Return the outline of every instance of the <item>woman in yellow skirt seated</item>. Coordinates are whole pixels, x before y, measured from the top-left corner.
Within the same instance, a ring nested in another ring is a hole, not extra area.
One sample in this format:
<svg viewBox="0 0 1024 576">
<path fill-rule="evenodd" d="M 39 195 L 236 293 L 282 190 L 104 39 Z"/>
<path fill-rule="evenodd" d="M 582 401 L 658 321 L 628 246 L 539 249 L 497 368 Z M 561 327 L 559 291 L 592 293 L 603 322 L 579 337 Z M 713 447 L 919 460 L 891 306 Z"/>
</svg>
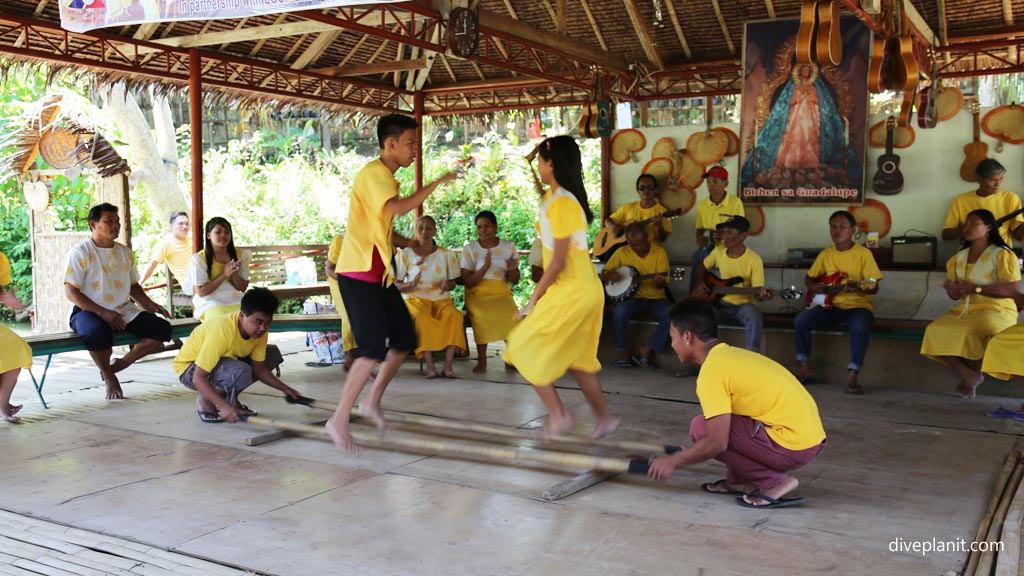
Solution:
<svg viewBox="0 0 1024 576">
<path fill-rule="evenodd" d="M 598 438 L 611 434 L 621 421 L 611 414 L 597 376 L 602 366 L 597 358 L 598 342 L 602 326 L 604 298 L 603 286 L 590 259 L 586 225 L 594 218 L 587 201 L 583 180 L 580 150 L 574 139 L 568 136 L 558 136 L 542 141 L 539 146 L 538 170 L 541 181 L 551 189 L 543 194 L 538 216 L 543 258 L 543 274 L 529 301 L 518 313 L 522 320 L 509 332 L 504 360 L 515 366 L 534 387 L 548 409 L 549 417 L 543 434 L 548 437 L 566 434 L 574 428 L 574 419 L 561 400 L 552 383 L 568 371 L 578 383 L 594 415 L 595 421 L 592 437 Z"/>
<path fill-rule="evenodd" d="M 10 399 L 22 368 L 31 368 L 32 362 L 32 352 L 28 344 L 19 336 L 6 326 L 0 325 L 0 417 L 11 423 L 18 423 L 21 417 L 15 416 L 24 406 L 10 404 Z M 13 290 L 0 288 L 0 303 L 12 309 L 21 310 L 25 308 L 25 304 L 14 294 Z M 0 252 L 0 286 L 9 286 L 11 282 L 11 269 L 9 261 L 4 254 Z"/>
<path fill-rule="evenodd" d="M 437 245 L 434 240 L 436 224 L 433 218 L 425 215 L 417 219 L 415 235 L 417 242 L 415 246 L 402 249 L 395 259 L 395 284 L 402 294 L 413 320 L 419 343 L 415 351 L 417 358 L 424 358 L 427 368 L 426 379 L 438 378 L 431 352 L 445 350 L 445 362 L 441 375 L 450 378 L 456 378 L 452 364 L 456 350 L 467 351 L 468 347 L 464 326 L 464 316 L 455 306 L 450 293 L 455 288 L 455 281 L 460 275 L 457 254 Z"/>
<path fill-rule="evenodd" d="M 966 246 L 947 261 L 947 280 L 944 286 L 950 298 L 961 302 L 946 314 L 932 322 L 926 329 L 920 354 L 938 361 L 947 363 L 958 372 L 962 380 L 957 389 L 964 398 L 973 398 L 984 377 L 981 373 L 981 363 L 987 344 L 992 336 L 1015 324 L 1017 316 L 1017 308 L 1012 298 L 1004 297 L 1008 290 L 1019 291 L 1021 276 L 1018 260 L 1002 239 L 991 211 L 981 209 L 969 212 L 962 229 Z"/>
<path fill-rule="evenodd" d="M 982 372 L 1002 380 L 1014 379 L 1024 387 L 1024 356 L 1021 352 L 1024 348 L 1024 322 L 1015 325 L 997 334 L 990 340 L 986 349 L 982 364 Z M 1000 408 L 987 413 L 991 416 L 1002 417 L 1011 417 L 1019 421 L 1024 421 L 1024 403 L 1016 411 Z M 1018 309 L 1024 309 L 1024 294 L 1018 292 L 1010 294 Z"/>
<path fill-rule="evenodd" d="M 487 371 L 487 344 L 505 340 L 514 324 L 518 310 L 509 285 L 516 284 L 520 278 L 518 250 L 513 243 L 497 237 L 497 220 L 493 212 L 485 210 L 476 215 L 475 222 L 478 239 L 464 246 L 460 261 L 462 278 L 466 287 L 465 307 L 471 321 L 478 354 L 478 363 L 473 369 L 474 373 L 482 374 Z"/>
<path fill-rule="evenodd" d="M 249 285 L 249 268 L 252 254 L 248 251 L 240 251 L 235 248 L 231 224 L 223 217 L 213 217 L 207 223 L 205 229 L 205 248 L 192 256 L 189 278 L 190 283 L 193 288 L 193 301 L 194 317 L 201 321 L 231 314 L 240 310 L 241 299 Z"/>
</svg>

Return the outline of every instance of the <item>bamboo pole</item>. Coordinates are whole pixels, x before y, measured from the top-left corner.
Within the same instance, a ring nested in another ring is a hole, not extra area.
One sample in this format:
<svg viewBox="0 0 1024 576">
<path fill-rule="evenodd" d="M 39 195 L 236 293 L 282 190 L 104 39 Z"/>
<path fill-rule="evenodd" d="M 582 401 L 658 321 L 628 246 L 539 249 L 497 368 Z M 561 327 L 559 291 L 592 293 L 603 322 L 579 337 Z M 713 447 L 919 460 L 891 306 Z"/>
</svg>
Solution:
<svg viewBox="0 0 1024 576">
<path fill-rule="evenodd" d="M 439 453 L 510 462 L 530 462 L 571 468 L 592 469 L 614 472 L 647 473 L 648 465 L 647 461 L 624 458 L 611 458 L 573 453 L 478 445 L 467 442 L 453 441 L 443 441 L 419 438 L 390 436 L 383 438 L 374 433 L 352 432 L 352 437 L 362 445 L 373 448 L 377 448 Z M 251 416 L 245 420 L 253 424 L 318 436 L 326 436 L 324 428 L 289 422 Z"/>
<path fill-rule="evenodd" d="M 1003 545 L 1003 550 L 996 555 L 995 576 L 1018 576 L 1020 561 L 1020 534 L 1022 522 L 1024 518 L 1024 492 L 1019 485 L 1009 507 L 999 540 Z"/>
<path fill-rule="evenodd" d="M 982 519 L 974 540 L 979 543 L 987 534 L 1001 497 L 1006 489 L 1006 485 L 1010 478 L 1021 457 L 1020 447 L 1018 442 L 1007 456 L 996 483 L 985 514 Z M 970 552 L 963 574 L 970 575 L 974 573 L 980 559 L 980 554 L 976 552 Z"/>
<path fill-rule="evenodd" d="M 452 420 L 438 417 L 419 415 L 390 411 L 385 411 L 385 418 L 392 422 L 417 425 L 429 428 L 476 433 L 530 440 L 536 440 L 534 431 L 470 421 Z M 566 434 L 550 438 L 550 442 L 575 445 L 583 445 L 646 454 L 670 454 L 681 450 L 679 446 L 666 445 L 629 441 L 622 441 L 607 439 L 595 439 L 578 435 Z M 313 399 L 305 399 L 298 401 L 286 396 L 286 401 L 303 404 L 315 408 L 334 411 L 337 405 L 329 402 Z M 357 410 L 353 410 L 353 416 L 361 416 Z"/>
<path fill-rule="evenodd" d="M 1020 483 L 1022 475 L 1024 475 L 1024 466 L 1021 466 L 1018 458 L 1009 482 L 1004 490 L 998 506 L 990 524 L 988 531 L 980 541 L 992 542 L 998 540 L 1000 535 L 1007 510 Z M 990 548 L 978 556 L 977 566 L 974 572 L 974 576 L 991 576 L 996 553 Z"/>
<path fill-rule="evenodd" d="M 595 470 L 589 470 L 570 479 L 554 485 L 545 490 L 542 495 L 543 499 L 550 501 L 554 501 L 562 499 L 606 480 L 616 475 L 615 473 L 611 472 Z"/>
</svg>

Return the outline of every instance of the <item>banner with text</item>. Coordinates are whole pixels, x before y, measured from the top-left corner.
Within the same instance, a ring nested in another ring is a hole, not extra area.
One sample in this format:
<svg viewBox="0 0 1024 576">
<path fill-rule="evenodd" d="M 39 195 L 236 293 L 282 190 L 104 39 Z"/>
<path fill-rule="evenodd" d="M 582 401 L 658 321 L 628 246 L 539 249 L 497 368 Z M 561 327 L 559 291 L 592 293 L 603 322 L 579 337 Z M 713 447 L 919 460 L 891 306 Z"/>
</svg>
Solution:
<svg viewBox="0 0 1024 576">
<path fill-rule="evenodd" d="M 345 6 L 392 3 L 402 0 L 60 0 L 61 27 L 69 31 L 81 32 L 104 27 L 181 20 L 237 19 L 275 13 Z"/>
</svg>

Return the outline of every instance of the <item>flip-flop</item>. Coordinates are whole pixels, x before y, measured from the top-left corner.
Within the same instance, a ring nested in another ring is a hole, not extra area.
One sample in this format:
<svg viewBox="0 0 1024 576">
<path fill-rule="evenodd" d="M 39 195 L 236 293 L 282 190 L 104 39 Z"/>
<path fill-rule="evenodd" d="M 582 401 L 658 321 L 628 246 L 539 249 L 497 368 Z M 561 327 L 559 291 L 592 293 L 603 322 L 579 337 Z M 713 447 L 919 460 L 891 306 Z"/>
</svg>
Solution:
<svg viewBox="0 0 1024 576">
<path fill-rule="evenodd" d="M 748 502 L 742 497 L 737 497 L 736 500 L 738 504 L 744 507 L 762 509 L 778 508 L 798 505 L 804 503 L 804 498 L 800 497 L 774 499 L 761 493 L 759 489 L 756 489 L 746 496 L 752 499 L 762 499 L 768 502 L 768 504 L 762 505 L 755 505 Z"/>
<path fill-rule="evenodd" d="M 218 412 L 212 412 L 201 410 L 197 410 L 198 415 L 200 420 L 205 423 L 222 423 L 225 421 L 220 417 Z"/>
<path fill-rule="evenodd" d="M 1002 407 L 999 407 L 986 413 L 986 416 L 998 418 L 1010 418 L 1016 421 L 1024 421 L 1024 413 L 1021 413 L 1014 410 Z"/>
<path fill-rule="evenodd" d="M 450 373 L 442 372 L 440 376 L 447 379 L 457 379 L 459 378 L 454 372 Z"/>
<path fill-rule="evenodd" d="M 328 368 L 333 366 L 333 364 L 329 362 L 317 361 L 318 362 L 309 361 L 304 364 L 309 367 L 320 368 Z"/>
<path fill-rule="evenodd" d="M 633 363 L 642 368 L 652 368 L 652 365 L 648 359 L 641 356 L 635 355 L 630 358 Z"/>
<path fill-rule="evenodd" d="M 730 485 L 728 483 L 726 479 L 721 479 L 712 483 L 705 483 L 701 485 L 701 489 L 705 492 L 716 494 L 739 496 L 747 495 L 745 493 L 735 489 Z M 723 489 L 725 491 L 714 490 L 710 488 L 716 486 Z"/>
<path fill-rule="evenodd" d="M 258 416 L 258 412 L 249 408 L 249 407 L 243 404 L 239 404 L 236 408 L 240 410 L 245 412 L 249 416 Z"/>
<path fill-rule="evenodd" d="M 629 360 L 621 359 L 617 359 L 615 362 L 615 366 L 619 368 L 632 368 L 633 364 Z"/>
</svg>

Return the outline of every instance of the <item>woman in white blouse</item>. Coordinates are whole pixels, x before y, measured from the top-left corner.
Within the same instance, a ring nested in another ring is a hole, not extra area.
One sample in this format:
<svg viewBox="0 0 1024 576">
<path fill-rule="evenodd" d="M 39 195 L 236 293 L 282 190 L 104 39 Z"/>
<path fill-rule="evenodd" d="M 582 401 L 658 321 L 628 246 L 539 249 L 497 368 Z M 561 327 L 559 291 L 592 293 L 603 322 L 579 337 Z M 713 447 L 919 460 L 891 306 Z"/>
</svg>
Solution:
<svg viewBox="0 0 1024 576">
<path fill-rule="evenodd" d="M 424 358 L 427 369 L 426 379 L 438 378 L 431 352 L 445 350 L 445 363 L 441 376 L 455 378 L 452 363 L 457 350 L 466 351 L 468 347 L 464 327 L 464 316 L 455 306 L 450 294 L 460 273 L 457 255 L 453 252 L 437 245 L 434 240 L 437 225 L 431 216 L 421 216 L 416 223 L 416 246 L 402 249 L 397 255 L 395 263 L 395 284 L 402 294 L 413 320 L 419 342 L 415 351 L 417 358 Z"/>
<path fill-rule="evenodd" d="M 205 229 L 205 248 L 192 257 L 189 275 L 189 281 L 193 289 L 193 299 L 194 317 L 202 321 L 230 314 L 239 311 L 241 299 L 249 284 L 249 267 L 252 254 L 248 251 L 239 251 L 234 246 L 231 224 L 223 217 L 213 217 L 207 223 Z"/>
<path fill-rule="evenodd" d="M 515 322 L 515 316 L 518 310 L 509 285 L 516 284 L 520 280 L 519 258 L 516 246 L 510 241 L 498 238 L 496 217 L 493 212 L 484 210 L 476 216 L 475 223 L 478 239 L 464 246 L 460 262 L 462 278 L 466 287 L 466 309 L 471 321 L 478 354 L 478 362 L 472 372 L 480 374 L 485 373 L 487 368 L 487 349 L 489 343 L 504 341 Z"/>
</svg>

